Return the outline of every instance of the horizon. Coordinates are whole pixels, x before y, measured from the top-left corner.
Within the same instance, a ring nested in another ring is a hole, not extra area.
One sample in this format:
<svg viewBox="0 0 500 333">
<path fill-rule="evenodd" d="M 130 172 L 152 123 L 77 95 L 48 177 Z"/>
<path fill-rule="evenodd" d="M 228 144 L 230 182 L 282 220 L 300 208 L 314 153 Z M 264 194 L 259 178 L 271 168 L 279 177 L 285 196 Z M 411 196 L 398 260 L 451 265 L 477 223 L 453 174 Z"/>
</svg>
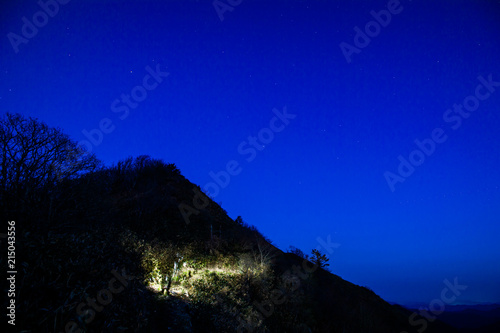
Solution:
<svg viewBox="0 0 500 333">
<path fill-rule="evenodd" d="M 246 223 L 253 225 L 283 251 L 294 245 L 307 254 L 317 247 L 330 257 L 329 271 L 350 282 L 367 287 L 388 302 L 429 304 L 442 296 L 448 280 L 466 286 L 449 305 L 465 302 L 500 304 L 500 242 L 500 181 L 499 166 L 500 84 L 498 3 L 466 1 L 424 4 L 416 1 L 325 2 L 283 1 L 234 1 L 238 5 L 214 7 L 214 1 L 129 1 L 120 5 L 113 1 L 59 1 L 58 10 L 45 8 L 47 20 L 30 32 L 34 15 L 45 10 L 35 0 L 3 4 L 0 97 L 1 113 L 11 112 L 37 118 L 52 127 L 59 127 L 109 166 L 130 156 L 148 155 L 176 165 L 187 179 L 205 189 L 233 220 L 240 215 Z"/>
</svg>

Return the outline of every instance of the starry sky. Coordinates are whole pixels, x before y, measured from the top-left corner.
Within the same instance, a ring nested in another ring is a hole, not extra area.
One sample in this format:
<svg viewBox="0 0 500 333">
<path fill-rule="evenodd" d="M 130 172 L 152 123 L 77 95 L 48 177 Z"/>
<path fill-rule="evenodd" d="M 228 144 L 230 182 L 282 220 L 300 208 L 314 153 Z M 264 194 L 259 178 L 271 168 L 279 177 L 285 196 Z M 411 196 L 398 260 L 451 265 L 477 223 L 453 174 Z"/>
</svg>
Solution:
<svg viewBox="0 0 500 333">
<path fill-rule="evenodd" d="M 428 303 L 440 297 L 446 279 L 468 286 L 454 303 L 500 302 L 500 173 L 500 74 L 499 1 L 319 1 L 307 0 L 273 1 L 230 0 L 170 1 L 24 0 L 1 3 L 0 22 L 2 41 L 0 52 L 0 112 L 17 112 L 34 117 L 63 130 L 109 165 L 129 156 L 148 155 L 177 165 L 186 178 L 203 187 L 234 218 L 240 215 L 285 251 L 291 244 L 307 253 L 315 247 L 329 255 L 331 271 L 347 280 L 370 288 L 387 301 Z"/>
</svg>

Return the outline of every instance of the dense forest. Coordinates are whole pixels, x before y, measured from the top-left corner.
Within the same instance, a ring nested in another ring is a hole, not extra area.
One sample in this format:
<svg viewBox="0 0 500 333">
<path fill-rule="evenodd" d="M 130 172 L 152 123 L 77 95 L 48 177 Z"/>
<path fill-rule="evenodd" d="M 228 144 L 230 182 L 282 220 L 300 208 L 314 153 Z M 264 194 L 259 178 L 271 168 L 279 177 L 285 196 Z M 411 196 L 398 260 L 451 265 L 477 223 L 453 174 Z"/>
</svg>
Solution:
<svg viewBox="0 0 500 333">
<path fill-rule="evenodd" d="M 0 196 L 2 221 L 15 221 L 16 239 L 16 330 L 26 332 L 339 332 L 379 333 L 398 332 L 456 332 L 452 328 L 438 321 L 410 322 L 411 312 L 397 305 L 390 305 L 369 289 L 352 284 L 335 275 L 334 261 L 315 249 L 309 257 L 297 248 L 284 253 L 253 226 L 249 225 L 240 216 L 234 220 L 198 186 L 187 180 L 176 166 L 147 156 L 131 157 L 107 167 L 93 154 L 82 149 L 60 129 L 50 127 L 36 119 L 27 118 L 19 114 L 6 114 L 0 121 L 0 144 L 2 148 L 0 163 Z M 6 272 L 6 259 L 2 256 L 2 266 Z"/>
</svg>

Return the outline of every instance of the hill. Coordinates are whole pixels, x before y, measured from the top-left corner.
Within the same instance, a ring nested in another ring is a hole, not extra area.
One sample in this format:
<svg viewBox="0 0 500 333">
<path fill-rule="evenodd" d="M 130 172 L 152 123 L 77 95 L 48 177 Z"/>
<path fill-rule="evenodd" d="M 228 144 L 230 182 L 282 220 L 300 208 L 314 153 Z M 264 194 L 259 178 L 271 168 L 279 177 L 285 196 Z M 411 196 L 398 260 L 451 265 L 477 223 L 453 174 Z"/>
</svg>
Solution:
<svg viewBox="0 0 500 333">
<path fill-rule="evenodd" d="M 187 180 L 174 165 L 142 156 L 128 159 L 108 168 L 104 168 L 62 181 L 48 190 L 41 188 L 36 201 L 24 209 L 2 210 L 3 218 L 16 221 L 16 254 L 18 271 L 16 289 L 16 330 L 28 332 L 165 332 L 382 332 L 416 332 L 419 327 L 409 325 L 410 311 L 396 305 L 390 305 L 370 290 L 348 282 L 304 258 L 278 249 L 254 227 L 247 224 L 240 218 L 235 221 L 196 185 Z M 457 332 L 450 327 L 438 321 L 428 324 L 426 332 Z"/>
</svg>

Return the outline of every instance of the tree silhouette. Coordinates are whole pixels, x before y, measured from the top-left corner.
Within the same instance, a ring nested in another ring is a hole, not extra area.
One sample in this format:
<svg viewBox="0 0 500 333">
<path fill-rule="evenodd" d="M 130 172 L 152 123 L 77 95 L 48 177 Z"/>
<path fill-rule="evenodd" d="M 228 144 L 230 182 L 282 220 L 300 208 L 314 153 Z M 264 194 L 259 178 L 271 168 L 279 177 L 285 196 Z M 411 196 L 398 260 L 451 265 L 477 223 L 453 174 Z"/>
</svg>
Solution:
<svg viewBox="0 0 500 333">
<path fill-rule="evenodd" d="M 249 226 L 244 221 L 241 216 L 237 216 L 237 218 L 235 220 L 236 223 L 241 226 Z"/>
<path fill-rule="evenodd" d="M 304 259 L 308 259 L 309 257 L 309 256 L 303 253 L 303 251 L 298 248 L 297 248 L 294 246 L 289 246 L 288 254 L 289 253 L 291 253 L 296 255 Z"/>
<path fill-rule="evenodd" d="M 329 258 L 327 258 L 326 254 L 322 254 L 319 250 L 313 248 L 312 253 L 311 261 L 319 267 L 322 268 L 328 266 L 330 265 L 327 263 L 329 260 Z"/>
<path fill-rule="evenodd" d="M 76 142 L 72 140 L 58 128 L 52 128 L 35 118 L 27 118 L 20 114 L 7 113 L 0 120 L 0 146 L 1 150 L 0 161 L 0 204 L 3 211 L 7 210 L 11 213 L 40 207 L 42 203 L 53 191 L 59 182 L 77 177 L 84 173 L 95 170 L 101 165 L 95 155 L 79 148 Z"/>
</svg>

